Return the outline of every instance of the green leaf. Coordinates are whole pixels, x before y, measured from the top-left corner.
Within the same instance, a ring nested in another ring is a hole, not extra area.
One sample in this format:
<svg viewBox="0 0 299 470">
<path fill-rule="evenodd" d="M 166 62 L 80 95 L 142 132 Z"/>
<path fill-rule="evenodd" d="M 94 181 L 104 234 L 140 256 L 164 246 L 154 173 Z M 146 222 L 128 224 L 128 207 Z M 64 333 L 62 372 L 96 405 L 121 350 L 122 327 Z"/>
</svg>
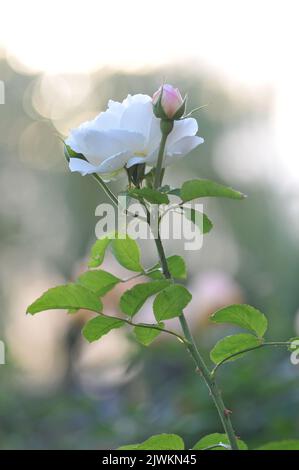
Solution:
<svg viewBox="0 0 299 470">
<path fill-rule="evenodd" d="M 177 255 L 173 255 L 167 258 L 167 260 L 168 268 L 172 277 L 176 279 L 186 279 L 187 275 L 186 266 L 184 259 L 181 256 Z M 156 268 L 160 268 L 159 270 L 151 272 L 148 276 L 154 279 L 160 279 L 164 277 L 162 272 L 161 269 L 161 264 L 157 262 L 157 265 L 152 269 Z"/>
<path fill-rule="evenodd" d="M 71 147 L 64 142 L 64 155 L 67 161 L 69 161 L 71 157 L 72 158 L 80 158 L 85 159 L 82 153 L 78 153 L 72 150 Z"/>
<path fill-rule="evenodd" d="M 242 199 L 246 196 L 240 192 L 228 187 L 222 185 L 213 181 L 202 179 L 196 179 L 185 182 L 182 187 L 180 193 L 181 198 L 185 202 L 198 198 L 203 197 L 221 197 L 235 199 Z"/>
<path fill-rule="evenodd" d="M 293 337 L 288 340 L 288 342 L 292 344 L 288 345 L 288 350 L 292 352 L 298 350 L 299 353 L 299 337 Z"/>
<path fill-rule="evenodd" d="M 95 293 L 99 296 L 103 296 L 104 295 L 113 288 L 116 284 L 120 282 L 120 279 L 110 273 L 103 270 L 91 270 L 93 271 L 88 271 L 79 276 L 77 280 L 77 283 L 85 287 Z"/>
<path fill-rule="evenodd" d="M 124 267 L 129 270 L 136 272 L 142 272 L 143 268 L 140 263 L 140 250 L 138 245 L 135 240 L 134 240 L 127 235 L 126 234 L 126 238 L 122 239 L 118 238 L 112 240 L 111 243 L 113 253 L 118 262 Z"/>
<path fill-rule="evenodd" d="M 161 434 L 152 436 L 148 439 L 142 443 L 123 446 L 117 450 L 184 450 L 185 446 L 183 441 L 181 437 L 177 435 L 173 434 Z"/>
<path fill-rule="evenodd" d="M 209 232 L 213 227 L 213 225 L 209 218 L 208 218 L 206 214 L 199 212 L 192 208 L 187 208 L 183 207 L 185 217 L 198 227 L 199 230 L 204 234 Z"/>
<path fill-rule="evenodd" d="M 139 444 L 130 444 L 132 445 L 128 445 L 122 446 L 116 449 L 117 450 L 139 450 Z"/>
<path fill-rule="evenodd" d="M 114 329 L 119 328 L 125 324 L 123 320 L 110 317 L 102 315 L 100 315 L 88 321 L 85 325 L 82 331 L 83 336 L 90 342 L 96 341 L 109 332 Z"/>
<path fill-rule="evenodd" d="M 128 191 L 128 195 L 137 199 L 143 198 L 144 199 L 153 204 L 168 204 L 169 200 L 167 194 L 164 192 L 160 192 L 157 190 L 147 187 L 145 187 L 140 189 L 136 188 L 130 191 Z"/>
<path fill-rule="evenodd" d="M 107 237 L 103 237 L 103 238 L 97 240 L 94 244 L 91 249 L 90 258 L 88 265 L 90 267 L 97 267 L 101 265 L 104 259 L 105 253 L 107 248 L 111 241 L 111 238 Z"/>
<path fill-rule="evenodd" d="M 43 311 L 53 309 L 66 309 L 70 310 L 83 308 L 91 311 L 100 312 L 102 309 L 102 303 L 95 294 L 84 287 L 76 284 L 68 284 L 49 289 L 40 297 L 27 308 L 27 313 L 34 314 Z"/>
<path fill-rule="evenodd" d="M 151 344 L 161 332 L 157 329 L 143 326 L 144 325 L 140 324 L 136 326 L 135 325 L 134 331 L 137 341 L 141 343 L 142 345 L 147 346 Z M 154 325 L 152 326 L 156 326 L 160 328 L 164 328 L 164 324 L 162 322 Z"/>
<path fill-rule="evenodd" d="M 257 448 L 256 450 L 299 450 L 299 440 L 291 439 L 293 440 L 286 440 L 271 442 L 263 445 Z"/>
<path fill-rule="evenodd" d="M 173 284 L 168 287 L 158 294 L 154 301 L 153 306 L 154 314 L 157 321 L 159 322 L 163 320 L 173 318 L 177 316 L 181 315 L 183 310 L 191 300 L 192 296 L 188 290 L 184 286 L 177 284 Z"/>
<path fill-rule="evenodd" d="M 205 436 L 198 441 L 193 448 L 195 450 L 203 450 L 219 445 L 217 444 L 222 444 L 222 446 L 216 447 L 212 449 L 215 450 L 230 450 L 230 444 L 226 434 L 214 433 L 206 436 Z M 242 450 L 247 450 L 247 446 L 242 440 L 238 439 L 237 441 L 239 449 Z M 228 445 L 228 448 L 223 447 Z"/>
<path fill-rule="evenodd" d="M 172 277 L 176 279 L 182 279 L 182 280 L 186 279 L 187 275 L 186 265 L 184 260 L 181 256 L 177 255 L 173 255 L 169 257 L 167 257 L 167 260 L 168 268 Z"/>
<path fill-rule="evenodd" d="M 217 311 L 210 317 L 212 322 L 219 323 L 228 323 L 236 325 L 256 333 L 259 337 L 263 337 L 263 336 L 267 329 L 268 323 L 267 319 L 264 314 L 255 308 L 249 305 L 241 304 L 239 305 L 235 304 L 221 309 Z"/>
<path fill-rule="evenodd" d="M 254 348 L 262 344 L 261 340 L 255 336 L 251 334 L 246 334 L 242 333 L 236 335 L 228 336 L 220 340 L 214 347 L 210 353 L 210 357 L 212 361 L 216 364 L 220 363 L 223 360 L 228 358 L 229 356 L 234 355 L 234 356 L 228 360 L 235 360 L 241 357 L 244 353 L 236 354 L 246 349 Z"/>
<path fill-rule="evenodd" d="M 153 295 L 159 292 L 170 284 L 171 281 L 165 279 L 161 280 L 153 281 L 135 285 L 134 287 L 128 290 L 121 296 L 120 301 L 120 307 L 123 313 L 131 317 L 135 315 L 140 309 L 148 298 Z"/>
</svg>

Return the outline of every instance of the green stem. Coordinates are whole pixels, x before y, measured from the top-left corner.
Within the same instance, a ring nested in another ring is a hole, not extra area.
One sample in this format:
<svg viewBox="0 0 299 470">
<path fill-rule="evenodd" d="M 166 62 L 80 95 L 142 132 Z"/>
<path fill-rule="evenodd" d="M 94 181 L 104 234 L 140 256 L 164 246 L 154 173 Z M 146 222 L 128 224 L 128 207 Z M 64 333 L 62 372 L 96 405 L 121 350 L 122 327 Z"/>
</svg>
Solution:
<svg viewBox="0 0 299 470">
<path fill-rule="evenodd" d="M 158 157 L 155 175 L 154 184 L 154 188 L 159 188 L 161 185 L 161 179 L 162 167 L 163 163 L 164 153 L 167 137 L 167 135 L 163 134 L 162 133 L 162 137 L 159 149 Z"/>
<path fill-rule="evenodd" d="M 117 208 L 118 206 L 118 200 L 117 198 L 102 179 L 102 178 L 97 175 L 96 173 L 92 173 L 93 178 L 94 178 L 103 190 L 111 200 L 114 204 Z"/>
<path fill-rule="evenodd" d="M 225 406 L 222 398 L 221 393 L 215 380 L 205 363 L 198 350 L 184 315 L 183 312 L 179 318 L 184 335 L 188 342 L 187 347 L 199 371 L 203 377 L 212 397 L 221 421 L 230 443 L 231 449 L 238 450 L 237 440 L 233 429 L 230 417 L 230 411 Z M 159 233 L 158 236 L 155 240 L 156 245 L 163 272 L 166 279 L 171 279 L 171 278 L 162 242 Z"/>
<path fill-rule="evenodd" d="M 221 392 L 214 378 L 205 363 L 197 348 L 192 336 L 184 314 L 182 313 L 180 317 L 179 317 L 183 332 L 186 338 L 189 343 L 187 347 L 191 355 L 209 390 L 212 397 L 217 410 L 224 429 L 229 441 L 232 450 L 238 450 L 238 446 L 237 441 L 230 417 L 230 411 L 225 406 L 222 397 Z"/>
<path fill-rule="evenodd" d="M 172 131 L 174 123 L 170 120 L 162 120 L 161 119 L 160 124 L 162 135 L 160 144 L 159 149 L 157 163 L 155 171 L 154 188 L 156 189 L 160 187 L 162 183 L 163 175 L 163 162 L 165 150 L 166 141 L 169 134 Z"/>
</svg>

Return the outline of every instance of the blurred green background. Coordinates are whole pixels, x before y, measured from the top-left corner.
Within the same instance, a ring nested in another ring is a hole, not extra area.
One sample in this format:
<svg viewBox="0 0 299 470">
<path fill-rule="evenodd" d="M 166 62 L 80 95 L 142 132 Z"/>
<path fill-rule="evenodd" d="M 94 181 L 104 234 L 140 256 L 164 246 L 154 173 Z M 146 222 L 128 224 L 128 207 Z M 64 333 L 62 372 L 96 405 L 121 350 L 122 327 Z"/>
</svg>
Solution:
<svg viewBox="0 0 299 470">
<path fill-rule="evenodd" d="M 18 72 L 3 58 L 0 62 L 0 76 L 5 84 L 5 104 L 0 105 L 1 132 L 0 137 L 1 173 L 0 228 L 1 275 L 0 280 L 1 318 L 1 338 L 6 344 L 6 365 L 0 365 L 0 449 L 106 449 L 142 440 L 154 433 L 169 432 L 181 434 L 189 447 L 206 433 L 221 431 L 221 427 L 207 391 L 183 347 L 174 340 L 163 337 L 147 349 L 137 345 L 128 332 L 116 331 L 106 336 L 101 343 L 89 345 L 81 338 L 80 331 L 89 314 L 68 315 L 62 311 L 45 312 L 33 317 L 25 316 L 26 307 L 47 288 L 73 279 L 85 266 L 89 248 L 95 240 L 95 207 L 106 198 L 91 178 L 69 173 L 64 159 L 59 135 L 66 135 L 69 128 L 105 109 L 108 99 L 121 100 L 129 93 L 154 93 L 163 76 L 189 95 L 189 108 L 209 104 L 198 113 L 199 135 L 205 137 L 205 144 L 167 171 L 167 181 L 174 185 L 193 177 L 208 177 L 234 186 L 249 195 L 245 201 L 239 202 L 229 200 L 205 202 L 205 209 L 214 223 L 214 230 L 205 237 L 203 248 L 198 252 L 185 252 L 193 301 L 187 314 L 196 338 L 208 360 L 208 352 L 218 339 L 234 329 L 209 325 L 208 316 L 218 307 L 236 302 L 250 303 L 264 312 L 270 321 L 268 339 L 285 340 L 298 334 L 299 277 L 299 252 L 294 211 L 290 211 L 290 195 L 287 184 L 279 185 L 279 177 L 272 174 L 276 153 L 267 143 L 272 137 L 267 125 L 271 116 L 272 96 L 267 90 L 255 95 L 235 92 L 222 86 L 217 76 L 207 71 L 199 73 L 178 65 L 135 73 L 100 69 L 86 76 L 75 75 L 51 76 Z M 238 435 L 252 447 L 266 441 L 299 437 L 299 367 L 291 364 L 289 354 L 285 349 L 270 348 L 252 353 L 220 370 L 219 377 L 227 406 L 233 410 L 232 419 Z M 116 289 L 107 298 L 107 313 L 115 313 L 120 292 Z M 144 257 L 144 264 L 150 266 L 156 260 L 153 246 Z M 168 242 L 167 253 L 182 253 L 182 245 Z M 117 274 L 118 267 L 108 255 L 104 266 Z M 123 189 L 125 180 L 112 184 L 115 191 Z M 151 305 L 147 305 L 145 315 L 149 315 Z M 263 159 L 264 149 L 269 159 Z"/>
</svg>

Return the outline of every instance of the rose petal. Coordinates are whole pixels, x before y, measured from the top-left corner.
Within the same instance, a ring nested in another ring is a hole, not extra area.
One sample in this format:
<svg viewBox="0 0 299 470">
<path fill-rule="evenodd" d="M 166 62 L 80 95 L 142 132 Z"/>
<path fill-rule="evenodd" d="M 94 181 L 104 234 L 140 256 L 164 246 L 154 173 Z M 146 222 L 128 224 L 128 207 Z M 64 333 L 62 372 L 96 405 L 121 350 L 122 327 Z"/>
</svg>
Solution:
<svg viewBox="0 0 299 470">
<path fill-rule="evenodd" d="M 97 169 L 95 166 L 82 159 L 76 158 L 70 158 L 69 163 L 69 167 L 71 172 L 77 172 L 81 173 L 82 177 L 88 174 L 95 173 Z"/>
<path fill-rule="evenodd" d="M 173 129 L 169 136 L 167 140 L 167 147 L 171 146 L 173 144 L 182 138 L 186 136 L 193 136 L 197 133 L 198 129 L 198 125 L 196 120 L 193 118 L 187 118 L 185 119 L 176 121 L 175 120 Z"/>
<path fill-rule="evenodd" d="M 122 152 L 120 153 L 112 156 L 108 158 L 97 168 L 97 172 L 100 173 L 112 173 L 124 167 L 130 157 L 131 153 L 129 152 Z"/>
<path fill-rule="evenodd" d="M 161 137 L 160 120 L 154 116 L 154 113 L 153 116 L 149 132 L 147 146 L 146 144 L 147 153 L 150 154 L 159 147 Z"/>
<path fill-rule="evenodd" d="M 171 146 L 167 148 L 167 155 L 171 156 L 173 154 L 179 154 L 183 156 L 186 155 L 196 148 L 196 147 L 204 142 L 204 139 L 198 136 L 186 136 L 176 142 Z"/>
<path fill-rule="evenodd" d="M 70 146 L 75 152 L 83 154 L 90 163 L 96 166 L 100 165 L 104 161 L 111 156 L 115 155 L 125 150 L 129 150 L 134 153 L 134 149 L 142 148 L 144 144 L 144 139 L 142 135 L 121 129 L 116 129 L 104 132 L 105 131 L 98 131 L 94 129 L 90 129 L 82 126 L 72 131 L 70 137 L 66 140 L 66 144 Z"/>
<path fill-rule="evenodd" d="M 121 118 L 120 127 L 128 131 L 133 131 L 142 134 L 146 138 L 148 138 L 151 126 L 153 116 L 152 105 L 149 101 L 144 103 L 133 103 L 128 107 L 125 110 Z"/>
<path fill-rule="evenodd" d="M 138 164 L 147 163 L 148 159 L 148 157 L 136 156 L 132 156 L 134 157 L 130 157 L 127 162 L 126 167 L 129 168 L 136 164 Z"/>
<path fill-rule="evenodd" d="M 163 166 L 164 167 L 168 166 L 176 160 L 186 155 L 194 149 L 199 145 L 204 142 L 203 138 L 196 136 L 186 136 L 181 139 L 170 147 L 168 147 L 166 153 L 164 157 Z M 157 164 L 158 152 L 158 148 L 154 152 L 145 158 L 141 159 L 136 157 L 128 161 L 127 168 L 133 164 L 138 163 L 146 163 L 147 165 L 154 166 Z"/>
</svg>

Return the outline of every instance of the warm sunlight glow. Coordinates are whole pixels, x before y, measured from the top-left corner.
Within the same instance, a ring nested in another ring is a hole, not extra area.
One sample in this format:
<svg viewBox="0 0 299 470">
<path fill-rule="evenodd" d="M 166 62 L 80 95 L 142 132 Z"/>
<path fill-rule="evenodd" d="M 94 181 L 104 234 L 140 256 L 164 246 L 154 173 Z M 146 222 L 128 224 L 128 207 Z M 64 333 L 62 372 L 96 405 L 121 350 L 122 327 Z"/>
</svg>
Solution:
<svg viewBox="0 0 299 470">
<path fill-rule="evenodd" d="M 114 66 L 122 68 L 164 64 L 175 60 L 183 61 L 196 59 L 199 64 L 203 61 L 223 70 L 227 74 L 247 80 L 259 80 L 269 79 L 281 69 L 280 60 L 291 52 L 299 38 L 299 34 L 296 22 L 296 1 L 259 1 L 241 2 L 237 0 L 228 0 L 224 2 L 217 0 L 186 0 L 181 5 L 169 0 L 160 1 L 114 0 L 107 2 L 96 0 L 87 0 L 83 2 L 67 0 L 29 0 L 25 2 L 18 0 L 10 0 L 2 3 L 0 41 L 9 56 L 14 56 L 24 68 L 55 73 L 78 72 L 87 72 L 101 66 Z"/>
<path fill-rule="evenodd" d="M 259 1 L 241 2 L 237 0 L 185 0 L 182 5 L 171 1 L 112 0 L 108 2 L 97 0 L 86 0 L 82 2 L 71 0 L 29 0 L 25 2 L 16 0 L 2 2 L 0 38 L 0 50 L 3 49 L 10 63 L 15 69 L 24 73 L 42 72 L 46 75 L 34 97 L 39 108 L 38 95 L 52 88 L 50 74 L 85 74 L 102 67 L 108 67 L 128 70 L 165 65 L 176 62 L 204 70 L 207 66 L 217 74 L 221 82 L 227 84 L 234 89 L 242 83 L 254 94 L 254 90 L 265 85 L 273 92 L 275 109 L 273 126 L 279 158 L 288 175 L 298 175 L 299 171 L 294 172 L 294 165 L 298 168 L 297 147 L 294 142 L 299 104 L 298 86 L 299 70 L 297 48 L 299 33 L 297 22 L 298 4 L 297 0 Z M 61 91 L 61 107 L 55 108 L 54 118 L 59 117 L 74 94 Z M 52 118 L 52 111 L 48 109 L 39 109 L 42 114 Z"/>
</svg>

